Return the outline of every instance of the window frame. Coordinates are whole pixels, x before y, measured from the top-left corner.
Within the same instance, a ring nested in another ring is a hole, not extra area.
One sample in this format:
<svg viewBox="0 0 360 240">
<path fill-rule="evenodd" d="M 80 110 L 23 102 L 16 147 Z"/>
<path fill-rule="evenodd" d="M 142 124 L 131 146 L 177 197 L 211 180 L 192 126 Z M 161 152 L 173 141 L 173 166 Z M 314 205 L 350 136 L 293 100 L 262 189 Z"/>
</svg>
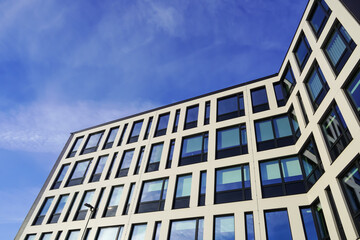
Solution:
<svg viewBox="0 0 360 240">
<path fill-rule="evenodd" d="M 239 93 L 234 94 L 218 98 L 217 99 L 217 103 L 216 108 L 217 106 L 217 113 L 216 111 L 217 117 L 217 122 L 225 121 L 226 120 L 235 118 L 243 116 L 245 116 L 245 108 L 243 92 L 239 92 Z M 228 99 L 232 98 L 234 97 L 236 98 L 237 110 L 235 111 L 219 115 L 219 102 Z M 240 102 L 241 101 L 242 101 L 244 106 L 243 105 L 244 109 L 241 109 Z"/>
<path fill-rule="evenodd" d="M 306 37 L 306 36 L 303 31 L 300 34 L 295 46 L 293 50 L 293 53 L 296 61 L 299 68 L 300 72 L 301 73 L 309 59 L 311 55 L 312 51 L 311 47 Z M 299 49 L 301 42 L 304 42 L 305 46 L 307 50 L 307 53 L 306 53 L 302 63 L 300 63 L 300 61 L 297 56 L 297 52 Z"/>
<path fill-rule="evenodd" d="M 196 134 L 185 136 L 182 137 L 182 141 L 180 151 L 180 155 L 178 165 L 178 167 L 183 166 L 199 163 L 208 161 L 207 160 L 208 148 L 208 146 L 205 146 L 206 141 L 208 145 L 208 132 L 202 132 Z M 184 141 L 187 139 L 195 138 L 199 136 L 202 136 L 202 146 L 201 153 L 199 154 L 189 156 L 185 157 L 182 156 L 183 154 Z"/>
</svg>

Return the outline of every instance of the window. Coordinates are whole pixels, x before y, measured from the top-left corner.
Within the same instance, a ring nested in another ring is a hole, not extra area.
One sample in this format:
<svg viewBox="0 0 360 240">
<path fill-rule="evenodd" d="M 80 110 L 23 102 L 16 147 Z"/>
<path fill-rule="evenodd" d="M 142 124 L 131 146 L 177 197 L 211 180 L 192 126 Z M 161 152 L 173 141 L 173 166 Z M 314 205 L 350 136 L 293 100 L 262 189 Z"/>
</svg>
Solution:
<svg viewBox="0 0 360 240">
<path fill-rule="evenodd" d="M 117 177 L 123 177 L 128 175 L 128 173 L 133 157 L 134 153 L 134 149 L 132 149 L 124 151 L 121 162 L 119 166 L 119 167 L 116 178 Z"/>
<path fill-rule="evenodd" d="M 105 180 L 108 180 L 110 177 L 113 169 L 114 163 L 117 157 L 118 153 L 116 151 L 113 156 L 111 161 L 110 166 L 106 175 Z"/>
<path fill-rule="evenodd" d="M 135 224 L 134 226 L 133 224 L 131 231 L 129 240 L 145 240 L 146 232 L 146 230 L 147 224 Z"/>
<path fill-rule="evenodd" d="M 260 87 L 262 88 L 252 89 L 251 92 L 252 105 L 253 113 L 255 113 L 267 110 L 269 109 L 268 99 L 267 97 L 266 88 L 264 87 Z"/>
<path fill-rule="evenodd" d="M 75 202 L 77 198 L 79 192 L 75 192 L 75 193 L 70 204 L 68 208 L 65 216 L 63 222 L 67 222 L 69 216 L 71 212 Z"/>
<path fill-rule="evenodd" d="M 57 223 L 63 209 L 67 201 L 69 195 L 61 195 L 49 219 L 48 223 Z"/>
<path fill-rule="evenodd" d="M 335 103 L 331 108 L 329 112 L 324 119 L 321 124 L 322 129 L 324 137 L 326 140 L 329 152 L 331 156 L 332 160 L 335 160 L 341 153 L 349 143 L 353 139 L 349 131 L 341 113 L 337 105 Z"/>
<path fill-rule="evenodd" d="M 124 209 L 122 214 L 125 215 L 127 215 L 130 207 L 130 203 L 131 203 L 134 190 L 135 184 L 136 183 L 131 183 L 129 192 L 126 200 L 126 205 L 125 203 Z"/>
<path fill-rule="evenodd" d="M 206 192 L 206 180 L 207 176 L 206 171 L 202 171 L 200 174 L 200 190 L 199 195 L 198 206 L 205 206 Z"/>
<path fill-rule="evenodd" d="M 161 136 L 166 134 L 167 127 L 170 113 L 168 113 L 160 115 L 158 120 L 157 127 L 155 133 L 155 137 Z"/>
<path fill-rule="evenodd" d="M 187 108 L 186 114 L 186 118 L 185 123 L 184 130 L 192 128 L 197 127 L 198 115 L 199 106 L 197 104 L 196 106 L 192 106 Z"/>
<path fill-rule="evenodd" d="M 86 191 L 83 196 L 83 198 L 79 206 L 76 214 L 75 215 L 74 220 L 84 220 L 86 216 L 88 209 L 85 205 L 87 203 L 91 205 L 92 205 L 92 202 L 93 196 L 95 192 L 96 191 L 92 190 L 90 191 Z"/>
<path fill-rule="evenodd" d="M 355 42 L 352 39 L 343 26 L 337 21 L 336 21 L 331 32 L 330 33 L 328 39 L 323 47 L 325 54 L 329 61 L 332 67 L 336 74 L 339 74 L 342 69 L 352 53 L 356 46 Z"/>
<path fill-rule="evenodd" d="M 41 240 L 50 240 L 51 238 L 52 233 L 42 233 L 40 239 Z"/>
<path fill-rule="evenodd" d="M 277 210 L 265 211 L 265 217 L 266 227 L 267 239 L 269 240 L 288 239 L 292 239 L 291 231 L 289 221 L 288 214 L 286 209 L 282 210 Z"/>
<path fill-rule="evenodd" d="M 159 166 L 161 158 L 163 146 L 163 143 L 159 143 L 157 144 L 153 144 L 151 150 L 149 159 L 146 171 L 147 172 L 157 171 L 159 168 Z"/>
<path fill-rule="evenodd" d="M 102 132 L 91 134 L 89 136 L 86 142 L 84 149 L 82 150 L 82 154 L 90 153 L 93 152 L 97 151 L 98 146 L 104 132 L 103 130 Z"/>
<path fill-rule="evenodd" d="M 216 159 L 219 159 L 248 153 L 247 142 L 246 128 L 245 124 L 240 124 L 242 125 L 233 126 L 217 130 L 217 136 L 216 155 Z"/>
<path fill-rule="evenodd" d="M 104 211 L 103 217 L 108 217 L 115 216 L 117 211 L 119 202 L 122 194 L 123 188 L 123 186 L 114 186 L 111 191 L 110 196 L 106 205 L 106 207 Z"/>
<path fill-rule="evenodd" d="M 179 162 L 179 166 L 187 165 L 207 161 L 208 141 L 208 133 L 206 132 L 207 133 L 203 133 L 183 138 L 182 145 L 181 154 Z"/>
<path fill-rule="evenodd" d="M 251 212 L 247 212 L 249 213 L 245 213 L 245 224 L 246 240 L 255 240 L 254 228 L 254 224 L 253 213 Z"/>
<path fill-rule="evenodd" d="M 128 124 L 126 123 L 124 126 L 119 140 L 118 145 L 119 147 L 122 143 L 127 129 Z"/>
<path fill-rule="evenodd" d="M 214 231 L 215 237 L 214 235 L 214 240 L 234 240 L 235 238 L 235 233 L 234 216 L 232 215 L 230 216 L 215 216 L 214 220 L 215 224 Z"/>
<path fill-rule="evenodd" d="M 36 234 L 28 234 L 27 236 L 26 234 L 25 240 L 35 240 L 36 236 Z"/>
<path fill-rule="evenodd" d="M 318 65 L 316 61 L 313 66 L 310 74 L 305 81 L 308 92 L 312 101 L 313 106 L 315 110 L 317 109 L 329 90 L 329 88 L 321 70 Z"/>
<path fill-rule="evenodd" d="M 169 150 L 168 155 L 166 166 L 167 170 L 169 168 L 171 168 L 171 164 L 172 162 L 174 149 L 175 143 L 175 139 L 172 139 L 170 142 Z"/>
<path fill-rule="evenodd" d="M 155 240 L 160 240 L 160 234 L 161 222 L 157 222 L 156 221 L 155 226 L 153 237 L 152 239 Z"/>
<path fill-rule="evenodd" d="M 62 231 L 58 231 L 55 237 L 55 240 L 59 240 L 62 234 Z M 86 238 L 85 237 L 85 239 L 86 239 Z"/>
<path fill-rule="evenodd" d="M 300 35 L 299 39 L 294 49 L 294 54 L 300 69 L 302 71 L 306 64 L 312 51 L 308 42 L 303 32 Z"/>
<path fill-rule="evenodd" d="M 144 140 L 148 139 L 148 138 L 150 131 L 152 123 L 153 117 L 150 117 L 147 125 L 146 132 L 144 138 Z"/>
<path fill-rule="evenodd" d="M 297 96 L 301 109 L 304 119 L 305 123 L 306 126 L 309 122 L 308 117 L 306 112 L 305 109 L 302 99 L 301 94 L 300 96 L 300 91 L 297 95 Z"/>
<path fill-rule="evenodd" d="M 76 138 L 75 142 L 72 147 L 70 152 L 69 153 L 67 157 L 69 158 L 70 157 L 76 156 L 75 155 L 79 148 L 84 137 L 82 136 L 77 138 Z"/>
<path fill-rule="evenodd" d="M 91 218 L 94 219 L 95 219 L 99 209 L 99 205 L 103 197 L 105 189 L 105 187 L 104 187 L 102 188 L 101 188 L 98 199 L 97 200 L 94 206 L 93 213 L 92 211 Z"/>
<path fill-rule="evenodd" d="M 123 226 L 113 226 L 109 227 L 103 227 L 99 228 L 98 234 L 97 235 L 96 240 L 120 240 L 122 235 L 123 230 Z"/>
<path fill-rule="evenodd" d="M 144 182 L 141 193 L 140 198 L 139 205 L 138 203 L 137 213 L 151 212 L 156 211 L 162 211 L 164 208 L 166 193 L 167 191 L 168 179 L 158 179 L 160 180 L 155 180 Z"/>
<path fill-rule="evenodd" d="M 67 238 L 66 236 L 66 240 L 78 240 L 78 239 L 80 236 L 80 230 L 70 230 L 68 233 Z"/>
<path fill-rule="evenodd" d="M 310 12 L 309 16 L 307 20 L 309 21 L 310 25 L 316 36 L 317 37 L 319 37 L 331 13 L 331 11 L 327 4 L 326 4 L 324 0 L 316 0 Z"/>
<path fill-rule="evenodd" d="M 173 133 L 177 132 L 178 128 L 179 120 L 180 113 L 180 109 L 176 110 L 174 123 L 173 127 L 173 131 L 172 131 Z"/>
<path fill-rule="evenodd" d="M 107 149 L 112 147 L 116 137 L 117 133 L 119 129 L 119 127 L 114 127 L 116 128 L 111 128 L 107 138 L 106 141 L 105 145 L 104 145 L 103 149 Z"/>
<path fill-rule="evenodd" d="M 245 114 L 244 105 L 243 93 L 239 93 L 237 94 L 218 99 L 217 102 L 217 121 L 221 121 L 246 115 Z"/>
<path fill-rule="evenodd" d="M 292 65 L 288 64 L 280 81 L 276 83 L 274 83 L 274 88 L 278 107 L 284 106 L 286 103 L 295 86 L 296 82 L 294 75 L 292 71 L 291 66 Z"/>
<path fill-rule="evenodd" d="M 49 197 L 45 199 L 42 206 L 35 219 L 33 223 L 33 225 L 41 225 L 49 209 L 54 198 L 55 197 Z"/>
<path fill-rule="evenodd" d="M 81 161 L 76 163 L 73 171 L 70 178 L 67 183 L 67 187 L 77 185 L 82 184 L 89 166 L 91 161 L 92 160 L 84 160 L 86 161 Z"/>
<path fill-rule="evenodd" d="M 289 115 L 292 123 L 292 125 L 294 129 L 296 139 L 298 139 L 301 135 L 300 129 L 298 123 L 297 117 L 296 116 L 295 111 L 293 107 L 291 107 L 289 111 Z"/>
<path fill-rule="evenodd" d="M 318 199 L 310 206 L 300 208 L 300 210 L 302 218 L 304 228 L 307 239 L 330 239 L 328 231 L 323 213 L 323 211 L 320 203 Z"/>
<path fill-rule="evenodd" d="M 173 204 L 173 209 L 184 208 L 185 208 L 189 207 L 191 190 L 192 175 L 190 173 L 189 175 L 185 175 L 177 177 L 177 182 L 176 187 L 175 198 Z"/>
<path fill-rule="evenodd" d="M 360 120 L 360 68 L 358 68 L 355 74 L 350 78 L 350 82 L 345 87 L 347 95 L 351 102 L 356 114 Z"/>
<path fill-rule="evenodd" d="M 336 224 L 339 231 L 340 237 L 340 239 L 346 239 L 346 237 L 343 225 L 342 224 L 340 218 L 335 202 L 331 191 L 330 186 L 328 186 L 325 190 L 330 203 L 330 209 L 332 212 L 335 218 Z"/>
<path fill-rule="evenodd" d="M 216 170 L 216 175 L 215 200 L 215 204 L 231 202 L 247 200 L 251 200 L 251 191 L 250 182 L 249 165 L 242 165 L 240 166 L 230 167 Z"/>
<path fill-rule="evenodd" d="M 139 156 L 137 162 L 136 169 L 135 167 L 134 175 L 138 174 L 141 166 L 142 159 L 144 154 L 145 148 L 145 146 L 142 146 L 140 150 Z"/>
<path fill-rule="evenodd" d="M 128 142 L 129 143 L 137 142 L 139 137 L 143 122 L 143 120 L 135 122 L 134 122 Z"/>
<path fill-rule="evenodd" d="M 210 123 L 210 101 L 207 101 L 205 104 L 205 114 L 204 121 L 204 125 L 206 125 Z"/>
<path fill-rule="evenodd" d="M 69 169 L 70 164 L 67 164 L 62 166 L 60 171 L 57 176 L 55 181 L 52 186 L 51 189 L 58 189 L 60 186 L 66 174 L 68 169 Z"/>
<path fill-rule="evenodd" d="M 203 236 L 204 220 L 203 218 L 194 218 L 196 219 L 176 220 L 171 221 L 170 225 L 169 240 L 190 239 L 199 240 L 203 240 Z"/>
<path fill-rule="evenodd" d="M 282 147 L 294 144 L 297 140 L 295 132 L 295 128 L 299 125 L 294 126 L 294 120 L 296 119 L 291 118 L 291 114 L 286 115 L 279 115 L 268 119 L 255 121 L 255 126 L 257 145 L 257 150 L 260 151 L 266 150 L 274 148 Z"/>
<path fill-rule="evenodd" d="M 108 156 L 101 156 L 98 161 L 96 165 L 94 170 L 90 179 L 90 182 L 95 182 L 99 181 L 104 168 L 107 160 L 108 158 Z"/>
</svg>

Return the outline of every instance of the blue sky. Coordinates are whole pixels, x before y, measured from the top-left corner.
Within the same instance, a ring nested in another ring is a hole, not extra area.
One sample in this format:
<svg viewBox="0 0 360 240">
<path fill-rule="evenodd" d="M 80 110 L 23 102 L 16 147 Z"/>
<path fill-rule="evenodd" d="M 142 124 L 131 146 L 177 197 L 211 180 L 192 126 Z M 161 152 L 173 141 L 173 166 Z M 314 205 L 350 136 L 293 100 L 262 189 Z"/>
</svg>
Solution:
<svg viewBox="0 0 360 240">
<path fill-rule="evenodd" d="M 303 0 L 112 0 L 57 0 L 0 0 L 0 157 L 2 165 L 0 171 L 0 239 L 13 239 L 71 132 L 108 121 L 240 83 L 272 74 L 278 71 L 295 32 L 307 2 Z"/>
</svg>

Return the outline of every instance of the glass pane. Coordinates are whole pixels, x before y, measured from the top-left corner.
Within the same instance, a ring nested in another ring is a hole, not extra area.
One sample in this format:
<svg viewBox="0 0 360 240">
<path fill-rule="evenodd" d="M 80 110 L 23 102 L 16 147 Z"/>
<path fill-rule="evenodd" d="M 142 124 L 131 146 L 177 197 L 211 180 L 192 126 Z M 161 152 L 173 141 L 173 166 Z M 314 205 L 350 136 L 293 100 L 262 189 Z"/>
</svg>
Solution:
<svg viewBox="0 0 360 240">
<path fill-rule="evenodd" d="M 336 30 L 334 32 L 329 41 L 326 47 L 326 51 L 328 54 L 328 55 L 334 66 L 337 64 L 344 51 L 346 50 L 346 46 L 342 39 Z"/>
<path fill-rule="evenodd" d="M 311 208 L 302 208 L 301 210 L 302 218 L 304 226 L 307 239 L 318 239 L 317 234 L 313 217 L 312 213 Z"/>
<path fill-rule="evenodd" d="M 215 217 L 215 235 L 214 239 L 217 240 L 235 240 L 235 231 L 234 220 L 234 216 L 224 216 L 222 217 Z"/>
<path fill-rule="evenodd" d="M 190 175 L 185 175 L 187 176 L 182 176 L 178 178 L 177 188 L 176 193 L 176 197 L 181 197 L 190 196 L 191 190 L 191 186 L 192 176 Z"/>
<path fill-rule="evenodd" d="M 254 224 L 253 215 L 252 213 L 247 213 L 245 214 L 246 226 L 246 240 L 255 240 L 254 228 Z"/>
<path fill-rule="evenodd" d="M 287 182 L 301 180 L 303 179 L 300 163 L 297 157 L 292 157 L 294 158 L 282 159 L 281 161 L 282 169 L 285 182 Z"/>
<path fill-rule="evenodd" d="M 206 192 L 206 172 L 202 172 L 201 175 L 201 181 L 200 194 L 205 194 Z"/>
<path fill-rule="evenodd" d="M 203 240 L 203 233 L 204 223 L 204 219 L 198 219 L 198 236 L 197 240 Z"/>
<path fill-rule="evenodd" d="M 54 213 L 55 214 L 60 214 L 62 211 L 65 205 L 68 198 L 68 195 L 65 195 L 61 196 L 59 203 Z"/>
<path fill-rule="evenodd" d="M 115 187 L 113 190 L 109 204 L 109 206 L 117 206 L 120 200 L 123 189 L 123 186 L 118 186 L 120 187 Z"/>
<path fill-rule="evenodd" d="M 279 83 L 275 83 L 274 86 L 275 93 L 277 101 L 281 101 L 285 99 L 282 88 L 282 85 L 278 82 Z"/>
<path fill-rule="evenodd" d="M 131 135 L 131 137 L 138 136 L 139 136 L 140 132 L 142 127 L 143 121 L 138 122 L 134 123 L 133 129 Z"/>
<path fill-rule="evenodd" d="M 78 162 L 76 166 L 75 170 L 72 176 L 72 179 L 81 178 L 85 175 L 89 162 L 90 161 L 86 161 L 82 162 Z"/>
<path fill-rule="evenodd" d="M 279 166 L 279 164 L 277 160 L 273 161 L 260 163 L 260 168 L 261 172 L 262 182 L 263 185 L 267 185 L 277 183 L 281 183 L 281 176 Z"/>
<path fill-rule="evenodd" d="M 244 124 L 242 127 L 241 125 L 241 141 L 242 145 L 247 145 L 247 137 L 246 128 Z"/>
<path fill-rule="evenodd" d="M 41 239 L 42 240 L 50 240 L 51 238 L 52 233 L 44 233 L 46 234 L 42 234 Z"/>
<path fill-rule="evenodd" d="M 322 125 L 326 135 L 326 138 L 331 147 L 332 146 L 336 143 L 336 142 L 339 137 L 343 134 L 342 131 L 341 124 L 339 120 L 336 115 L 334 111 L 331 111 L 329 115 L 325 120 L 325 121 Z"/>
<path fill-rule="evenodd" d="M 196 233 L 196 219 L 192 219 L 194 220 L 187 220 L 177 221 L 173 221 L 171 224 L 170 240 L 191 239 L 195 239 Z"/>
<path fill-rule="evenodd" d="M 257 105 L 267 104 L 268 102 L 266 90 L 265 88 L 261 88 L 259 89 L 253 90 L 251 91 L 252 103 L 253 106 L 259 106 Z"/>
<path fill-rule="evenodd" d="M 160 116 L 157 130 L 167 129 L 168 122 L 169 118 L 169 114 L 164 115 Z"/>
<path fill-rule="evenodd" d="M 36 234 L 31 234 L 33 235 L 27 235 L 25 239 L 26 240 L 35 240 L 36 236 Z"/>
<path fill-rule="evenodd" d="M 244 184 L 246 188 L 250 187 L 250 176 L 249 169 L 249 165 L 245 165 L 243 166 L 244 176 Z"/>
<path fill-rule="evenodd" d="M 159 240 L 160 238 L 160 234 L 161 222 L 157 222 L 155 227 L 155 231 L 154 238 L 153 240 Z"/>
<path fill-rule="evenodd" d="M 320 161 L 317 156 L 312 141 L 306 146 L 306 148 L 303 153 L 302 152 L 301 158 L 303 162 L 305 173 L 307 177 L 318 165 Z"/>
<path fill-rule="evenodd" d="M 95 191 L 89 191 L 85 193 L 85 196 L 80 207 L 80 210 L 85 210 L 89 209 L 85 206 L 85 203 L 87 203 L 91 205 L 92 199 Z"/>
<path fill-rule="evenodd" d="M 141 202 L 150 201 L 160 200 L 160 196 L 163 183 L 163 179 L 149 182 L 145 182 L 142 195 L 141 198 Z"/>
<path fill-rule="evenodd" d="M 316 33 L 318 33 L 323 21 L 327 18 L 327 17 L 323 9 L 320 5 L 321 4 L 317 4 L 317 6 L 312 17 L 310 21 Z"/>
<path fill-rule="evenodd" d="M 354 78 L 348 86 L 347 89 L 347 91 L 351 97 L 351 99 L 355 106 L 357 114 L 358 113 L 360 113 L 360 71 L 358 71 Z"/>
<path fill-rule="evenodd" d="M 152 147 L 151 154 L 149 162 L 150 163 L 160 162 L 163 146 L 162 142 L 161 144 L 153 145 Z"/>
<path fill-rule="evenodd" d="M 118 226 L 114 227 L 112 227 L 100 228 L 99 234 L 97 238 L 97 240 L 117 240 L 121 238 L 122 229 L 121 225 L 119 228 Z M 118 233 L 118 231 L 119 233 L 119 235 L 117 235 Z M 120 233 L 119 230 L 119 229 L 120 228 Z"/>
<path fill-rule="evenodd" d="M 295 133 L 299 128 L 299 127 L 296 115 L 295 116 L 295 111 L 293 108 L 291 112 L 290 116 L 291 114 L 291 118 L 293 125 Z"/>
<path fill-rule="evenodd" d="M 76 142 L 72 150 L 73 151 L 77 151 L 79 148 L 82 141 L 83 137 L 79 137 L 81 138 L 76 139 Z"/>
<path fill-rule="evenodd" d="M 43 216 L 46 215 L 47 212 L 50 207 L 52 202 L 54 198 L 52 197 L 50 198 L 48 198 L 46 199 L 41 211 L 40 210 L 39 216 Z"/>
<path fill-rule="evenodd" d="M 260 142 L 274 139 L 273 130 L 271 122 L 271 120 L 266 120 L 264 121 L 255 123 L 256 132 L 257 142 Z"/>
<path fill-rule="evenodd" d="M 134 150 L 127 150 L 129 151 L 125 151 L 121 165 L 121 169 L 125 169 L 130 167 L 132 159 L 134 154 Z"/>
<path fill-rule="evenodd" d="M 198 111 L 199 107 L 198 106 L 194 106 L 194 107 L 187 108 L 186 123 L 197 121 L 198 117 Z"/>
<path fill-rule="evenodd" d="M 74 230 L 76 231 L 71 231 L 67 239 L 68 240 L 78 240 L 78 239 L 80 235 L 80 230 Z"/>
<path fill-rule="evenodd" d="M 235 147 L 240 145 L 239 127 L 236 127 L 232 128 L 223 130 L 219 130 L 217 133 L 217 150 L 220 150 Z M 246 140 L 246 135 L 245 138 Z"/>
<path fill-rule="evenodd" d="M 132 234 L 130 240 L 144 240 L 145 238 L 146 230 L 146 226 L 148 225 L 144 224 L 141 224 L 143 225 L 134 225 L 133 228 Z"/>
<path fill-rule="evenodd" d="M 283 116 L 285 117 L 281 117 L 274 120 L 275 130 L 276 137 L 279 138 L 288 136 L 292 135 L 292 131 L 290 125 L 289 120 L 287 116 Z"/>
<path fill-rule="evenodd" d="M 217 192 L 230 190 L 242 188 L 242 176 L 241 167 L 234 167 L 232 168 L 222 169 L 216 171 L 216 190 Z"/>
<path fill-rule="evenodd" d="M 302 37 L 301 41 L 296 51 L 296 56 L 298 60 L 299 64 L 299 65 L 303 65 L 303 63 L 308 53 L 308 51 L 304 38 L 306 37 Z"/>
<path fill-rule="evenodd" d="M 310 90 L 310 94 L 313 101 L 315 101 L 318 96 L 323 89 L 322 79 L 321 78 L 318 74 L 318 72 L 314 69 L 309 79 L 308 84 Z"/>
<path fill-rule="evenodd" d="M 268 240 L 279 240 L 279 239 L 283 240 L 292 239 L 292 238 L 289 221 L 287 211 L 285 210 L 281 210 L 277 211 L 265 212 L 266 226 Z"/>
<path fill-rule="evenodd" d="M 356 214 L 360 211 L 360 195 L 358 194 L 360 191 L 360 174 L 358 168 L 355 166 L 348 171 L 342 179 L 342 181 L 344 186 L 348 201 L 350 202 L 351 207 Z"/>
<path fill-rule="evenodd" d="M 114 142 L 116 136 L 119 128 L 113 128 L 115 129 L 111 129 L 107 142 L 110 143 L 110 142 Z"/>
<path fill-rule="evenodd" d="M 197 136 L 196 136 L 188 138 L 184 138 L 182 149 L 182 157 L 186 157 L 196 155 L 201 154 L 202 149 L 203 135 L 199 135 Z"/>
<path fill-rule="evenodd" d="M 328 233 L 328 232 L 325 220 L 323 213 L 322 207 L 319 201 L 316 205 L 315 207 L 314 205 L 315 211 L 316 220 L 317 222 L 319 227 L 319 231 L 322 239 L 327 239 L 329 234 Z"/>
<path fill-rule="evenodd" d="M 339 29 L 342 35 L 349 44 L 351 40 L 352 40 L 350 36 L 343 26 L 339 26 L 341 27 Z"/>
<path fill-rule="evenodd" d="M 101 158 L 100 156 L 99 162 L 97 166 L 96 170 L 94 174 L 98 174 L 102 173 L 103 170 L 105 166 L 106 162 L 108 158 L 108 156 L 102 156 Z"/>
<path fill-rule="evenodd" d="M 91 135 L 86 146 L 86 148 L 89 148 L 96 147 L 103 133 L 101 133 L 103 132 Z"/>
<path fill-rule="evenodd" d="M 65 167 L 64 165 L 59 176 L 57 180 L 58 182 L 63 180 L 69 167 L 69 165 L 65 165 Z"/>
<path fill-rule="evenodd" d="M 224 99 L 218 100 L 218 115 L 221 115 L 233 112 L 238 111 L 238 104 L 237 97 L 236 95 Z"/>
</svg>

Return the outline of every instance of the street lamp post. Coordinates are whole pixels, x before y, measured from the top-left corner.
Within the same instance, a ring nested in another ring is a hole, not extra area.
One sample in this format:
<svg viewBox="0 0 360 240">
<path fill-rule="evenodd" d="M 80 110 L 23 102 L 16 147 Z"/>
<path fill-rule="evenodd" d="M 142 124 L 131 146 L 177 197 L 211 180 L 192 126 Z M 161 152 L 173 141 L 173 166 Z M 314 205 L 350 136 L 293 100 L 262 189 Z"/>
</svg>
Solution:
<svg viewBox="0 0 360 240">
<path fill-rule="evenodd" d="M 87 228 L 87 226 L 92 215 L 94 210 L 94 207 L 88 203 L 86 203 L 83 205 L 89 208 L 91 213 L 90 214 L 86 223 L 84 231 L 82 236 L 81 239 L 82 240 L 84 239 Z"/>
</svg>

